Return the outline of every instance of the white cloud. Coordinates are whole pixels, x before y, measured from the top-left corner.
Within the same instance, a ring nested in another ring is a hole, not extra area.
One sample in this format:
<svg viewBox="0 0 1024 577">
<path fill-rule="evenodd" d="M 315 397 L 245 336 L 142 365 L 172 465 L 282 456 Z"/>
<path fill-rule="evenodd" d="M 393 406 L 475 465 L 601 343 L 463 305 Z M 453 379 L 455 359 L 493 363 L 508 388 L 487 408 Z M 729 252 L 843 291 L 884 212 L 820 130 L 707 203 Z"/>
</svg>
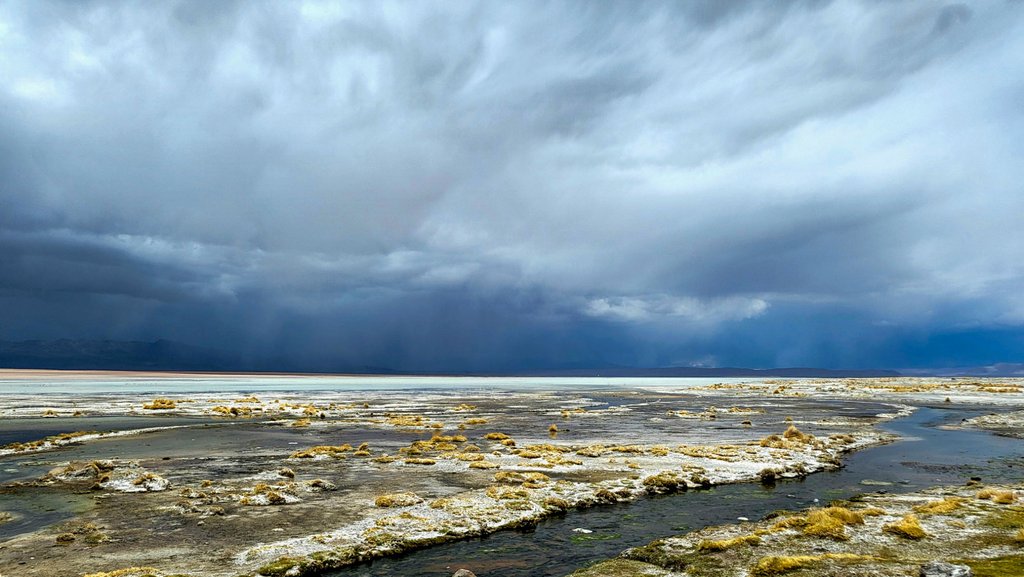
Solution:
<svg viewBox="0 0 1024 577">
<path fill-rule="evenodd" d="M 768 309 L 769 305 L 766 301 L 758 298 L 733 297 L 704 300 L 690 297 L 676 297 L 665 295 L 654 295 L 642 297 L 609 297 L 589 299 L 581 309 L 587 316 L 606 318 L 623 321 L 640 322 L 666 320 L 674 317 L 698 324 L 715 324 L 727 321 L 743 320 L 761 315 Z"/>
</svg>

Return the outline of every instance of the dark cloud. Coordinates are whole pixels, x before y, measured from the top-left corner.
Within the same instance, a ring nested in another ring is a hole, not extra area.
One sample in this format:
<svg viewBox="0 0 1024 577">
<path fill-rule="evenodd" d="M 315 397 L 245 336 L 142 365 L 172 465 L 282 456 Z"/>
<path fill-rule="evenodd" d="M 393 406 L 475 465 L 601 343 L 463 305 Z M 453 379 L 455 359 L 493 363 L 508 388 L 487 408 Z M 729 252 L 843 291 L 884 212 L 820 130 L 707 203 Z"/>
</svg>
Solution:
<svg viewBox="0 0 1024 577">
<path fill-rule="evenodd" d="M 354 364 L 438 370 L 636 364 L 946 365 L 950 347 L 936 335 L 996 335 L 1010 352 L 1024 320 L 1023 230 L 1021 78 L 1014 74 L 1024 49 L 1021 3 L 725 2 L 328 3 L 170 2 L 155 4 L 38 1 L 4 3 L 0 11 L 0 317 L 0 338 L 169 338 L 318 369 Z"/>
</svg>

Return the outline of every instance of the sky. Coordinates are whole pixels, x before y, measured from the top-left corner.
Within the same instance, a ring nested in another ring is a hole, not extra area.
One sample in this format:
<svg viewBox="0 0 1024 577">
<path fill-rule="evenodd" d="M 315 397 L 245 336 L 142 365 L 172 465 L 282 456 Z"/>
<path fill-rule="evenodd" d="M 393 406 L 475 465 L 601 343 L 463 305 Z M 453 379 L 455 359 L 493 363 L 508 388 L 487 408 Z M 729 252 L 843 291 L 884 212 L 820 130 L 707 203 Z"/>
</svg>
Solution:
<svg viewBox="0 0 1024 577">
<path fill-rule="evenodd" d="M 0 7 L 0 339 L 166 339 L 314 370 L 373 365 L 404 370 L 506 371 L 609 366 L 705 366 L 875 368 L 964 366 L 1024 361 L 1024 4 L 1018 0 L 958 3 L 837 1 L 778 2 L 656 1 L 180 2 L 8 0 Z"/>
</svg>

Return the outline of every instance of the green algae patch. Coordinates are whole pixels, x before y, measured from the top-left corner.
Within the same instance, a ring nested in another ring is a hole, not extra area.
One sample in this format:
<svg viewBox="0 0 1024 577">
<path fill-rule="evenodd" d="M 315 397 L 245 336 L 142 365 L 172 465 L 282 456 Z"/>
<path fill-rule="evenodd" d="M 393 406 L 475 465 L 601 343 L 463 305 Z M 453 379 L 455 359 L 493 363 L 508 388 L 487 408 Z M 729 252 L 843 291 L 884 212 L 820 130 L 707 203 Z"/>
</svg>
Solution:
<svg viewBox="0 0 1024 577">
<path fill-rule="evenodd" d="M 751 577 L 773 577 L 803 568 L 816 568 L 828 562 L 844 564 L 872 561 L 873 558 L 855 554 L 835 553 L 828 553 L 823 555 L 805 556 L 775 556 L 765 557 L 759 560 L 750 571 Z"/>
<path fill-rule="evenodd" d="M 995 511 L 983 520 L 984 524 L 994 528 L 1010 530 L 1015 529 L 1024 529 L 1024 509 L 1017 507 L 1013 507 Z"/>
<path fill-rule="evenodd" d="M 300 566 L 305 560 L 293 557 L 282 557 L 259 568 L 257 572 L 268 577 L 283 577 L 292 569 Z"/>
<path fill-rule="evenodd" d="M 669 575 L 669 572 L 657 566 L 638 561 L 623 559 L 616 559 L 600 562 L 590 567 L 585 568 L 572 573 L 570 577 L 660 577 Z"/>
<path fill-rule="evenodd" d="M 582 534 L 578 533 L 571 536 L 570 539 L 573 543 L 580 544 L 587 544 L 592 542 L 596 542 L 616 540 L 621 538 L 621 534 L 615 533 L 598 533 Z"/>
<path fill-rule="evenodd" d="M 333 550 L 316 552 L 306 557 L 281 557 L 257 569 L 258 574 L 267 577 L 284 577 L 317 575 L 349 565 L 357 560 L 355 551 L 349 548 L 341 548 Z"/>
<path fill-rule="evenodd" d="M 647 545 L 631 549 L 623 553 L 622 557 L 628 559 L 642 562 L 672 570 L 680 570 L 687 569 L 688 573 L 694 574 L 692 565 L 699 561 L 717 563 L 712 557 L 693 552 L 682 552 L 674 550 L 664 538 L 652 542 Z"/>
<path fill-rule="evenodd" d="M 970 559 L 955 561 L 959 563 L 965 564 L 971 567 L 975 577 L 1018 577 L 1024 574 L 1024 555 L 1010 556 L 979 560 L 970 560 Z"/>
</svg>

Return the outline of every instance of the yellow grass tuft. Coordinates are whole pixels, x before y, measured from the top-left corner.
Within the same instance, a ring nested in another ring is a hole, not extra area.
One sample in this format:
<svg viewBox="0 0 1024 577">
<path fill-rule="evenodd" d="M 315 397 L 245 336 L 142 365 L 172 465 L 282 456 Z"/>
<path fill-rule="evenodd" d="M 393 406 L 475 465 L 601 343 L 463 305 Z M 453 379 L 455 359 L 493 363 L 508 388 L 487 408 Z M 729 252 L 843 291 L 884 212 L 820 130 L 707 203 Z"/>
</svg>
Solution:
<svg viewBox="0 0 1024 577">
<path fill-rule="evenodd" d="M 151 402 L 143 405 L 143 409 L 149 410 L 172 409 L 176 408 L 177 404 L 174 400 L 165 398 L 156 398 Z"/>
<path fill-rule="evenodd" d="M 808 442 L 814 438 L 812 435 L 806 434 L 801 431 L 794 425 L 791 423 L 783 434 L 783 438 L 793 441 Z"/>
<path fill-rule="evenodd" d="M 387 508 L 396 507 L 405 507 L 415 505 L 423 502 L 423 499 L 414 493 L 408 492 L 388 494 L 378 496 L 374 502 L 377 507 Z"/>
<path fill-rule="evenodd" d="M 846 525 L 858 525 L 863 524 L 863 516 L 859 513 L 843 507 L 834 506 L 810 511 L 805 518 L 796 517 L 777 522 L 773 529 L 777 529 L 802 526 L 804 535 L 839 540 L 848 540 L 845 530 Z"/>
<path fill-rule="evenodd" d="M 904 516 L 901 520 L 883 526 L 882 531 L 899 537 L 916 540 L 924 538 L 928 535 L 921 526 L 917 517 L 913 514 L 909 514 Z"/>
<path fill-rule="evenodd" d="M 344 458 L 344 453 L 353 450 L 350 444 L 344 444 L 339 446 L 315 446 L 308 449 L 297 451 L 291 454 L 289 458 L 314 458 L 318 456 L 327 456 L 337 458 Z"/>
<path fill-rule="evenodd" d="M 108 572 L 100 572 L 87 574 L 82 577 L 134 577 L 138 575 L 154 575 L 159 574 L 159 570 L 153 567 L 146 567 L 136 566 L 116 570 Z"/>
<path fill-rule="evenodd" d="M 986 500 L 990 499 L 994 502 L 1000 504 L 1012 504 L 1016 499 L 1014 491 L 1010 490 L 983 489 L 976 495 L 980 499 Z"/>
<path fill-rule="evenodd" d="M 787 572 L 812 566 L 826 560 L 832 560 L 842 562 L 855 562 L 871 560 L 871 557 L 853 554 L 837 553 L 828 553 L 823 555 L 811 556 L 771 556 L 760 559 L 750 572 L 751 577 L 773 577 Z"/>
<path fill-rule="evenodd" d="M 963 504 L 963 499 L 958 497 L 946 497 L 946 498 L 915 506 L 913 509 L 915 512 L 923 514 L 946 515 L 959 508 Z"/>
<path fill-rule="evenodd" d="M 721 540 L 702 540 L 697 547 L 698 551 L 707 552 L 714 552 L 723 551 L 741 545 L 748 545 L 755 546 L 761 544 L 761 539 L 756 535 L 745 535 L 729 539 Z"/>
</svg>

